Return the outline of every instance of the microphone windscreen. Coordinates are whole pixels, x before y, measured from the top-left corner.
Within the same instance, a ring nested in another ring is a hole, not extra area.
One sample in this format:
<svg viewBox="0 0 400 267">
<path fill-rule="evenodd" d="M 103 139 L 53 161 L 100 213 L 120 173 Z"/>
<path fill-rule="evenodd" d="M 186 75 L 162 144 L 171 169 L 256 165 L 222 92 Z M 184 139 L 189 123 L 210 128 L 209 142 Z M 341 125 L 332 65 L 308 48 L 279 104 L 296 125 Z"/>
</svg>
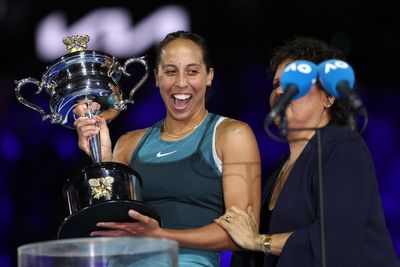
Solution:
<svg viewBox="0 0 400 267">
<path fill-rule="evenodd" d="M 317 72 L 318 74 L 317 66 L 313 63 L 309 61 L 305 60 L 298 60 L 288 64 L 284 69 L 279 80 L 284 92 L 290 85 L 294 85 L 298 89 L 298 93 L 292 99 L 297 99 L 303 96 L 308 93 L 312 86 L 316 82 Z"/>
<path fill-rule="evenodd" d="M 340 96 L 337 89 L 339 82 L 347 81 L 349 87 L 348 89 L 352 90 L 354 86 L 355 78 L 354 72 L 352 68 L 349 64 L 344 61 L 336 59 L 330 59 L 332 60 L 327 60 L 323 62 L 318 65 L 318 72 L 321 83 L 327 92 L 332 95 L 339 98 Z"/>
</svg>

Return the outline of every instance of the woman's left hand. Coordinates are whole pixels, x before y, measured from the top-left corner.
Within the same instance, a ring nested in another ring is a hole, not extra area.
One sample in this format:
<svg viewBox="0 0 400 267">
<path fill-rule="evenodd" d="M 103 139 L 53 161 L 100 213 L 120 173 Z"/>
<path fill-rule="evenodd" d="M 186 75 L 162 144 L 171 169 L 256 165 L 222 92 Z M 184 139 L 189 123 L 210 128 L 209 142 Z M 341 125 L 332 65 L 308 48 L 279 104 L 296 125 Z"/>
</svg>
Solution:
<svg viewBox="0 0 400 267">
<path fill-rule="evenodd" d="M 251 250 L 259 250 L 259 242 L 256 241 L 259 239 L 259 229 L 253 211 L 250 205 L 247 209 L 247 213 L 234 206 L 227 209 L 224 215 L 220 216 L 218 219 L 214 220 L 215 222 L 226 230 L 237 245 L 243 248 Z"/>
<path fill-rule="evenodd" d="M 105 230 L 95 231 L 91 232 L 90 236 L 105 236 L 109 237 L 124 236 L 130 236 L 153 237 L 159 237 L 159 234 L 162 230 L 158 222 L 154 219 L 133 210 L 129 210 L 128 215 L 136 222 L 97 222 L 96 226 L 105 228 L 109 228 L 111 230 Z"/>
</svg>

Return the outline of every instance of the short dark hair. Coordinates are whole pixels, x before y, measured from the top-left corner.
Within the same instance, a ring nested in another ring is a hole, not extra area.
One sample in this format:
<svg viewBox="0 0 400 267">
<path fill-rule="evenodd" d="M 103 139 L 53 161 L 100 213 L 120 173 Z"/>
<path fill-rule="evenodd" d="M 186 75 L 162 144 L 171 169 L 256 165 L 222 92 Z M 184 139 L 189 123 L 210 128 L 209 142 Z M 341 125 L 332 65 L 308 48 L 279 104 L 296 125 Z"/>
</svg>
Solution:
<svg viewBox="0 0 400 267">
<path fill-rule="evenodd" d="M 286 42 L 281 46 L 277 48 L 273 51 L 273 55 L 270 60 L 270 66 L 269 71 L 275 73 L 281 63 L 285 60 L 308 60 L 316 64 L 318 64 L 326 60 L 333 59 L 338 59 L 345 60 L 342 51 L 328 44 L 322 40 L 314 37 L 296 36 L 296 37 Z M 349 107 L 346 103 L 339 99 L 336 99 L 333 105 L 328 110 L 330 117 L 330 124 L 335 125 L 346 125 L 349 112 Z M 322 85 L 317 81 L 319 88 L 323 89 Z"/>
</svg>

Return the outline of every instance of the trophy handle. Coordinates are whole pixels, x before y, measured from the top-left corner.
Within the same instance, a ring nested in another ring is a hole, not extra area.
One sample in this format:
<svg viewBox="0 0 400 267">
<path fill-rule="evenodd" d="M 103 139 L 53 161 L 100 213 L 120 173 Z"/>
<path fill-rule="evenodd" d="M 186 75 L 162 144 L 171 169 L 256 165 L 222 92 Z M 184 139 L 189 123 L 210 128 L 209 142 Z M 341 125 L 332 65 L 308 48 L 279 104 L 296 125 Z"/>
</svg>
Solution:
<svg viewBox="0 0 400 267">
<path fill-rule="evenodd" d="M 18 85 L 15 89 L 15 93 L 18 101 L 24 105 L 40 113 L 43 121 L 50 118 L 52 123 L 60 123 L 62 120 L 62 116 L 59 114 L 46 114 L 46 112 L 41 108 L 37 105 L 33 103 L 28 101 L 24 98 L 22 96 L 20 93 L 22 87 L 27 84 L 32 84 L 38 87 L 38 89 L 35 94 L 40 94 L 42 90 L 42 86 L 40 85 L 38 80 L 34 78 L 28 77 L 28 78 L 17 80 L 14 82 Z"/>
<path fill-rule="evenodd" d="M 141 79 L 139 80 L 131 90 L 129 94 L 129 98 L 124 100 L 119 101 L 114 104 L 114 108 L 118 110 L 122 110 L 126 109 L 126 104 L 128 103 L 132 104 L 134 102 L 133 100 L 133 96 L 139 87 L 140 88 L 147 79 L 149 74 L 148 67 L 148 65 L 146 61 L 144 55 L 143 57 L 137 58 L 131 58 L 129 59 L 125 62 L 123 67 L 120 67 L 120 69 L 124 75 L 129 77 L 132 75 L 126 71 L 127 67 L 131 64 L 134 63 L 138 63 L 142 64 L 145 68 L 145 72 Z"/>
</svg>

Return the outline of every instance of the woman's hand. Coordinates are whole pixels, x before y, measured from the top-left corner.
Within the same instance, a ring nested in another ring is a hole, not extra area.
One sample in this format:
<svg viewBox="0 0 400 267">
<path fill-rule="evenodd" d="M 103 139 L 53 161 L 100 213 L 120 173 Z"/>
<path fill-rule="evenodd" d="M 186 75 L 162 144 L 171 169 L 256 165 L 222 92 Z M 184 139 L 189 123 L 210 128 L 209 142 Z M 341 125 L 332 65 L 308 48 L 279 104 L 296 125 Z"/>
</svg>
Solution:
<svg viewBox="0 0 400 267">
<path fill-rule="evenodd" d="M 109 228 L 111 230 L 96 231 L 92 232 L 90 236 L 130 236 L 153 237 L 161 237 L 160 233 L 163 231 L 158 222 L 154 219 L 133 210 L 129 210 L 128 215 L 136 222 L 122 222 L 124 223 L 116 222 L 100 222 L 96 224 L 96 226 L 105 228 Z"/>
<path fill-rule="evenodd" d="M 250 205 L 247 209 L 247 213 L 234 206 L 227 209 L 225 214 L 214 220 L 215 222 L 226 230 L 237 245 L 243 248 L 251 250 L 261 250 L 259 242 L 260 237 L 259 232 L 259 228 L 257 223 L 253 211 Z"/>
<path fill-rule="evenodd" d="M 89 145 L 89 139 L 100 133 L 101 153 L 102 157 L 101 161 L 112 161 L 112 151 L 111 140 L 109 135 L 109 131 L 105 119 L 99 116 L 95 115 L 90 118 L 85 115 L 91 112 L 100 108 L 100 106 L 97 102 L 83 100 L 77 104 L 73 111 L 79 117 L 75 120 L 74 125 L 76 128 L 78 135 L 78 144 L 79 148 L 83 150 L 87 155 L 91 156 L 90 146 Z"/>
<path fill-rule="evenodd" d="M 237 245 L 245 249 L 256 251 L 265 251 L 262 242 L 261 244 L 262 235 L 259 234 L 259 229 L 253 212 L 250 205 L 247 209 L 247 213 L 238 208 L 233 206 L 226 211 L 224 215 L 215 220 L 215 222 L 226 230 Z M 283 233 L 275 234 L 271 235 L 271 239 L 270 243 L 271 253 L 275 255 L 279 256 L 288 239 L 293 232 Z"/>
</svg>

